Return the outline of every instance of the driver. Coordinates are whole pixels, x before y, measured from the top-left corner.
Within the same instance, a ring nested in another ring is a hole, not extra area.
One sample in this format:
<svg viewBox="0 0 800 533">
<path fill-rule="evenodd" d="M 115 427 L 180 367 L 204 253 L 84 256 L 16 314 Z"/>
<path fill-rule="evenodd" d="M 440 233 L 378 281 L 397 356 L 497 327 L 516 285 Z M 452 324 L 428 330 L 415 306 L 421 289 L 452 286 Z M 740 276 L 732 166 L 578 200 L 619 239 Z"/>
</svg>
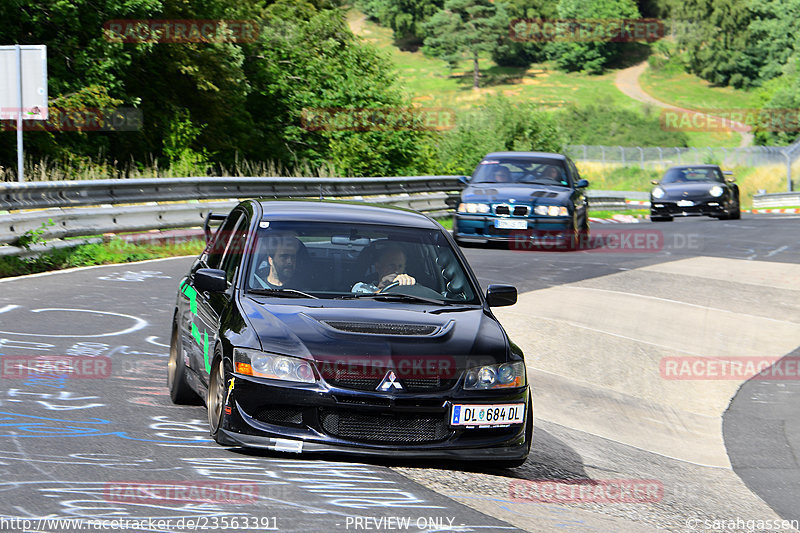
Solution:
<svg viewBox="0 0 800 533">
<path fill-rule="evenodd" d="M 406 256 L 403 250 L 400 246 L 396 245 L 390 245 L 383 249 L 374 265 L 374 278 L 373 276 L 365 282 L 356 283 L 352 289 L 352 292 L 366 293 L 375 293 L 381 291 L 391 284 L 406 285 L 416 285 L 415 278 L 405 273 L 406 263 Z"/>
<path fill-rule="evenodd" d="M 504 183 L 511 182 L 511 174 L 508 168 L 504 166 L 498 166 L 493 172 L 494 181 L 500 183 Z"/>
</svg>

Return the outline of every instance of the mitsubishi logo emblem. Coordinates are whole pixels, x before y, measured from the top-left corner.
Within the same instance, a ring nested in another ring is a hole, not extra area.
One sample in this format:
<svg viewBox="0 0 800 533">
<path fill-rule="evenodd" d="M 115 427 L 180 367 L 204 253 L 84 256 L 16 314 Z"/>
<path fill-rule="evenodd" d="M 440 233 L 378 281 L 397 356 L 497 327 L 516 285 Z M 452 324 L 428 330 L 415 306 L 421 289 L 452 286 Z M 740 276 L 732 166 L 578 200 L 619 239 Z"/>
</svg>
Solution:
<svg viewBox="0 0 800 533">
<path fill-rule="evenodd" d="M 404 390 L 402 385 L 398 380 L 397 382 L 397 377 L 393 371 L 389 371 L 384 378 L 380 384 L 377 388 L 378 391 L 387 392 L 393 389 L 400 390 Z"/>
</svg>

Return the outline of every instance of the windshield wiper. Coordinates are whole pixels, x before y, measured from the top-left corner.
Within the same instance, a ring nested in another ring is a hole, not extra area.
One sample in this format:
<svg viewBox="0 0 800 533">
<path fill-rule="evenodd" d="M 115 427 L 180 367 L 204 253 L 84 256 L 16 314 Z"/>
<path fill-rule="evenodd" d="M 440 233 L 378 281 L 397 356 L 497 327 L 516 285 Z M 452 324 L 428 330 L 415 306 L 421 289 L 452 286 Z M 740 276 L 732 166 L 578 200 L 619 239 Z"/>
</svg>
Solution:
<svg viewBox="0 0 800 533">
<path fill-rule="evenodd" d="M 437 314 L 453 312 L 469 311 L 479 309 L 481 309 L 481 307 L 477 305 L 470 307 L 448 307 L 434 310 L 429 312 L 431 314 Z M 448 303 L 448 305 L 461 305 L 454 302 L 452 303 Z"/>
<path fill-rule="evenodd" d="M 373 299 L 391 299 L 405 301 L 413 301 L 433 304 L 436 305 L 451 305 L 444 301 L 420 296 L 399 293 L 375 293 L 371 294 L 353 294 L 340 297 L 337 299 L 358 299 L 362 298 Z"/>
<path fill-rule="evenodd" d="M 247 292 L 259 295 L 279 297 L 296 298 L 306 298 L 319 299 L 318 297 L 298 290 L 285 288 L 280 289 L 260 288 L 251 288 Z"/>
</svg>

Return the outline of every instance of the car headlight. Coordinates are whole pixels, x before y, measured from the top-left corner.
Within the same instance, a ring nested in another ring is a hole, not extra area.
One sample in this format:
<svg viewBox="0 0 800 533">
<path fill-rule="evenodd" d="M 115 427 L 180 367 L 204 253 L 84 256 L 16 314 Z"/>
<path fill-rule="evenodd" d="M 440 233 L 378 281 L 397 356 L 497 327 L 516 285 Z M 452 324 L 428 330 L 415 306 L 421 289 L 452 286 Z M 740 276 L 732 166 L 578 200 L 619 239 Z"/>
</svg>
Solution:
<svg viewBox="0 0 800 533">
<path fill-rule="evenodd" d="M 653 198 L 660 199 L 664 197 L 665 195 L 665 191 L 660 187 L 656 187 L 652 190 L 651 194 Z"/>
<path fill-rule="evenodd" d="M 490 206 L 486 204 L 480 203 L 460 203 L 458 207 L 458 212 L 474 214 L 477 213 L 488 213 L 490 210 Z"/>
<path fill-rule="evenodd" d="M 471 368 L 466 371 L 464 382 L 464 390 L 482 390 L 502 388 L 513 388 L 525 386 L 527 382 L 525 365 L 523 361 L 516 361 L 518 362 L 505 363 Z"/>
<path fill-rule="evenodd" d="M 539 205 L 534 207 L 534 213 L 538 215 L 545 216 L 568 216 L 568 211 L 567 207 L 550 205 L 552 206 L 543 205 Z"/>
<path fill-rule="evenodd" d="M 713 197 L 720 197 L 723 193 L 724 192 L 722 187 L 717 185 L 713 186 L 709 189 L 709 194 Z"/>
<path fill-rule="evenodd" d="M 299 358 L 267 353 L 255 350 L 234 348 L 234 366 L 237 373 L 259 377 L 288 381 L 307 383 L 312 383 L 316 381 L 313 368 L 309 362 Z"/>
</svg>

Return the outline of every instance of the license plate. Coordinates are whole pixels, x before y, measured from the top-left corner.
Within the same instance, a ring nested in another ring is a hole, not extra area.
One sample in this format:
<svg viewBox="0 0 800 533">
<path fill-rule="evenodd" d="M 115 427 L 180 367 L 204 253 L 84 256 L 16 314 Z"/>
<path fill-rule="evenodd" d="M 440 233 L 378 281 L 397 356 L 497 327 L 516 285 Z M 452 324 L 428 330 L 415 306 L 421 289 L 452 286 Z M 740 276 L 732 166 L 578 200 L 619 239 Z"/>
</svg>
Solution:
<svg viewBox="0 0 800 533">
<path fill-rule="evenodd" d="M 495 219 L 494 224 L 495 228 L 502 229 L 527 229 L 527 220 L 507 219 Z"/>
<path fill-rule="evenodd" d="M 524 422 L 525 410 L 525 403 L 518 403 L 515 404 L 464 405 L 460 404 L 453 405 L 451 416 L 451 426 L 486 426 L 516 424 Z"/>
<path fill-rule="evenodd" d="M 689 207 L 694 205 L 694 202 L 689 200 L 681 200 L 677 202 L 677 206 L 682 207 Z"/>
</svg>

